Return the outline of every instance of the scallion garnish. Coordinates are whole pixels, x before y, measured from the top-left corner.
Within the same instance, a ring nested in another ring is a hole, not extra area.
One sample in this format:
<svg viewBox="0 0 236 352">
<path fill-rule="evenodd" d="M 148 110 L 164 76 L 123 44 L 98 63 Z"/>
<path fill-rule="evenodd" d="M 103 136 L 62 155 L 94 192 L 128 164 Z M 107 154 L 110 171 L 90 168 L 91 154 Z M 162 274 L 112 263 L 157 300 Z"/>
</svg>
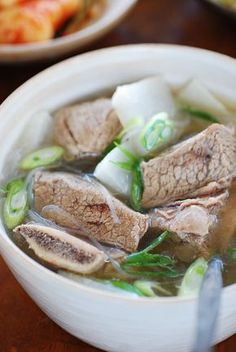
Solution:
<svg viewBox="0 0 236 352">
<path fill-rule="evenodd" d="M 177 272 L 176 270 L 171 270 L 173 271 L 163 269 L 163 270 L 149 271 L 144 271 L 132 270 L 132 268 L 127 268 L 126 271 L 129 274 L 137 277 L 146 278 L 166 278 L 164 277 L 171 278 L 177 278 L 182 276 L 182 273 Z"/>
<path fill-rule="evenodd" d="M 56 146 L 51 146 L 53 147 L 48 147 L 40 149 L 30 154 L 23 159 L 20 163 L 20 168 L 23 170 L 31 170 L 35 168 L 40 167 L 48 166 L 54 164 L 59 161 L 62 157 L 64 153 L 64 149 L 62 147 Z"/>
<path fill-rule="evenodd" d="M 171 293 L 160 285 L 158 282 L 152 281 L 141 280 L 137 280 L 134 282 L 134 286 L 140 290 L 145 296 L 150 297 L 155 297 L 158 295 L 154 292 L 156 291 L 160 292 L 162 295 L 169 296 L 171 295 Z"/>
<path fill-rule="evenodd" d="M 126 257 L 124 261 L 121 263 L 121 267 L 128 273 L 134 275 L 144 277 L 177 277 L 181 275 L 174 269 L 175 260 L 170 257 L 166 255 L 158 254 L 154 254 L 148 253 L 159 245 L 169 236 L 169 232 L 165 231 L 147 247 L 143 250 L 132 254 Z M 149 268 L 154 271 L 145 271 L 144 268 Z"/>
<path fill-rule="evenodd" d="M 139 160 L 133 153 L 123 146 L 117 143 L 115 143 L 115 146 L 124 154 L 131 164 L 135 165 L 135 163 L 139 162 Z"/>
<path fill-rule="evenodd" d="M 143 292 L 138 289 L 138 288 L 131 284 L 121 280 L 112 280 L 110 281 L 113 286 L 129 292 L 137 294 L 139 296 L 146 296 Z"/>
<path fill-rule="evenodd" d="M 137 252 L 139 253 L 135 253 L 128 256 L 125 261 L 125 264 L 134 265 L 145 265 L 154 264 L 157 266 L 161 266 L 174 265 L 175 263 L 175 261 L 170 257 L 165 255 L 157 254 L 152 254 L 145 252 Z"/>
<path fill-rule="evenodd" d="M 170 236 L 170 232 L 169 231 L 165 231 L 157 237 L 151 244 L 142 251 L 140 252 L 149 252 L 154 249 L 162 243 Z"/>
<path fill-rule="evenodd" d="M 140 164 L 142 160 L 138 158 L 131 152 L 128 149 L 121 145 L 116 144 L 116 146 L 125 156 L 128 160 L 127 162 L 119 161 L 111 161 L 112 163 L 123 170 L 131 172 L 133 177 L 131 187 L 131 203 L 134 209 L 136 210 L 140 210 L 140 206 L 143 190 L 143 183 L 142 172 L 140 166 Z"/>
<path fill-rule="evenodd" d="M 143 184 L 143 178 L 141 169 L 140 164 L 140 162 L 137 162 L 134 166 L 132 171 L 133 173 L 133 177 L 131 187 L 131 203 L 134 209 L 138 211 L 139 210 L 141 209 L 141 201 L 144 187 Z"/>
<path fill-rule="evenodd" d="M 199 290 L 200 290 L 201 284 L 205 274 L 208 267 L 208 262 L 203 258 L 198 258 L 197 260 L 193 262 L 187 270 L 182 281 L 179 291 L 178 295 L 181 296 L 190 296 L 198 294 Z"/>
<path fill-rule="evenodd" d="M 187 107 L 183 107 L 185 108 L 181 108 L 181 112 L 187 113 L 189 115 L 194 118 L 196 118 L 207 121 L 213 123 L 219 123 L 219 120 L 214 116 L 207 112 L 195 109 L 196 108 Z"/>
<path fill-rule="evenodd" d="M 159 147 L 168 143 L 168 142 L 172 137 L 174 133 L 175 128 L 175 124 L 173 120 L 169 119 L 167 114 L 163 113 L 161 113 L 152 117 L 151 119 L 144 128 L 140 136 L 140 140 L 141 144 L 147 151 L 150 151 L 154 150 Z"/>
<path fill-rule="evenodd" d="M 25 182 L 21 179 L 18 179 L 11 181 L 6 185 L 4 189 L 6 190 L 7 194 L 6 198 L 4 203 L 3 212 L 4 221 L 8 229 L 13 229 L 17 226 L 22 223 L 26 215 L 28 209 L 27 190 L 26 192 Z"/>
<path fill-rule="evenodd" d="M 128 171 L 131 171 L 132 172 L 134 167 L 133 166 L 132 164 L 128 162 L 116 161 L 111 161 L 113 164 L 121 169 Z"/>
</svg>

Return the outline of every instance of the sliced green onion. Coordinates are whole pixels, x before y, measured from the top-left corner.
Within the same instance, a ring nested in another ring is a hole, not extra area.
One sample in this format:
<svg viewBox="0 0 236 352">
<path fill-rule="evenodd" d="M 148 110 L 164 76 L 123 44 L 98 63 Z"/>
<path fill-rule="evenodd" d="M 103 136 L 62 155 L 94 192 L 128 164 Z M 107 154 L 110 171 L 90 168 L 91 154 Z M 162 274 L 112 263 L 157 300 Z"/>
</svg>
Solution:
<svg viewBox="0 0 236 352">
<path fill-rule="evenodd" d="M 121 280 L 111 280 L 111 284 L 115 287 L 119 288 L 123 290 L 137 294 L 139 296 L 145 296 L 145 294 L 144 294 L 137 288 L 133 285 Z"/>
<path fill-rule="evenodd" d="M 197 295 L 199 291 L 208 266 L 208 265 L 207 261 L 203 258 L 198 258 L 197 260 L 192 263 L 186 272 L 182 281 L 179 291 L 178 295 L 181 296 L 190 296 Z"/>
<path fill-rule="evenodd" d="M 121 169 L 128 171 L 133 171 L 134 166 L 131 163 L 127 162 L 111 161 L 109 162 L 113 163 L 116 166 L 120 168 Z"/>
<path fill-rule="evenodd" d="M 136 210 L 140 210 L 141 208 L 141 201 L 144 187 L 143 184 L 143 178 L 141 169 L 140 164 L 140 162 L 138 162 L 133 168 L 133 177 L 131 187 L 131 203 L 134 209 Z"/>
<path fill-rule="evenodd" d="M 198 110 L 190 107 L 184 107 L 186 108 L 182 108 L 181 111 L 188 114 L 193 117 L 196 118 L 210 122 L 215 123 L 219 123 L 219 120 L 214 116 L 207 112 Z"/>
<path fill-rule="evenodd" d="M 170 265 L 174 265 L 175 263 L 175 261 L 170 257 L 165 255 L 157 254 L 152 254 L 144 252 L 137 252 L 139 253 L 135 253 L 128 256 L 127 257 L 124 262 L 126 264 L 137 264 L 141 265 L 150 264 L 156 263 L 154 264 L 162 266 Z"/>
<path fill-rule="evenodd" d="M 11 191 L 19 189 L 23 186 L 22 185 L 23 180 L 21 179 L 13 179 L 9 181 L 3 188 L 3 189 L 7 194 L 11 189 Z"/>
<path fill-rule="evenodd" d="M 163 233 L 147 247 L 143 250 L 132 254 L 126 257 L 124 261 L 121 263 L 121 267 L 128 273 L 134 275 L 144 277 L 169 277 L 174 278 L 182 275 L 175 270 L 173 266 L 177 262 L 170 257 L 165 255 L 159 254 L 154 254 L 148 253 L 152 250 L 159 245 L 166 239 L 170 232 L 166 231 Z M 144 271 L 143 268 L 149 268 L 154 270 L 152 271 Z"/>
<path fill-rule="evenodd" d="M 141 205 L 140 205 L 142 197 L 143 191 L 143 180 L 142 173 L 140 165 L 141 164 L 141 160 L 139 159 L 123 146 L 115 143 L 116 145 L 127 158 L 129 161 L 127 162 L 111 161 L 113 164 L 122 169 L 128 171 L 132 172 L 133 180 L 132 178 L 131 191 L 131 203 L 133 207 L 136 211 L 141 209 Z"/>
<path fill-rule="evenodd" d="M 182 274 L 174 270 L 170 271 L 169 270 L 165 270 L 147 271 L 141 271 L 133 270 L 129 268 L 127 268 L 126 271 L 129 274 L 137 277 L 148 278 L 169 278 L 174 279 L 172 278 L 177 278 L 182 276 Z"/>
<path fill-rule="evenodd" d="M 139 161 L 139 159 L 131 152 L 126 148 L 124 146 L 120 145 L 117 143 L 115 143 L 115 145 L 127 158 L 130 162 L 135 163 Z"/>
<path fill-rule="evenodd" d="M 7 195 L 6 199 L 4 203 L 3 212 L 4 221 L 8 229 L 13 229 L 17 226 L 22 223 L 26 215 L 28 208 L 27 193 L 24 181 L 21 178 L 16 180 L 12 181 L 6 185 Z"/>
<path fill-rule="evenodd" d="M 134 287 L 140 290 L 145 296 L 150 297 L 156 297 L 156 295 L 154 291 L 153 290 L 153 282 L 149 281 L 140 280 L 136 280 L 134 283 Z"/>
<path fill-rule="evenodd" d="M 154 292 L 157 291 L 161 292 L 160 293 L 164 295 L 169 296 L 171 295 L 171 292 L 162 287 L 158 282 L 152 281 L 141 280 L 137 280 L 134 282 L 134 286 L 140 290 L 145 296 L 151 297 L 155 297 L 158 295 Z"/>
<path fill-rule="evenodd" d="M 128 264 L 124 263 L 121 264 L 121 268 L 125 270 L 125 271 L 129 270 L 127 271 L 133 270 L 135 274 L 136 270 L 137 270 L 141 273 L 144 271 L 142 271 L 145 267 L 145 270 L 152 270 L 153 268 L 153 272 L 162 272 L 174 274 L 178 272 L 171 266 L 166 265 L 162 265 L 158 263 L 152 262 L 154 263 L 126 263 Z"/>
<path fill-rule="evenodd" d="M 51 147 L 43 148 L 32 153 L 27 156 L 22 160 L 20 164 L 20 168 L 23 170 L 30 170 L 39 167 L 48 166 L 54 164 L 61 159 L 64 153 L 64 149 L 61 147 L 57 146 L 53 146 Z"/>
<path fill-rule="evenodd" d="M 110 143 L 103 152 L 102 154 L 102 158 L 103 158 L 113 150 L 116 146 L 116 144 L 120 144 L 121 140 L 116 139 Z"/>
<path fill-rule="evenodd" d="M 157 237 L 150 245 L 143 250 L 143 252 L 149 252 L 158 246 L 162 243 L 169 237 L 170 233 L 167 231 L 165 231 Z"/>
<path fill-rule="evenodd" d="M 143 180 L 142 173 L 140 165 L 140 162 L 127 162 L 111 161 L 113 164 L 123 170 L 127 171 L 132 172 L 131 195 L 130 193 L 131 203 L 132 206 L 135 210 L 140 211 L 141 209 L 141 202 L 143 191 L 144 186 L 143 185 Z"/>
<path fill-rule="evenodd" d="M 167 114 L 166 113 L 166 118 L 163 118 L 163 113 L 153 116 L 151 119 L 147 124 L 142 132 L 140 136 L 140 141 L 142 146 L 148 151 L 150 151 L 156 149 L 156 148 L 165 144 L 172 138 L 175 128 L 175 124 L 173 120 L 169 119 Z"/>
<path fill-rule="evenodd" d="M 125 259 L 123 263 L 143 263 L 158 262 L 163 265 L 170 265 L 176 263 L 168 256 L 157 254 L 150 254 L 149 252 L 154 249 L 159 245 L 165 240 L 166 240 L 169 235 L 169 231 L 165 231 L 160 235 L 148 246 L 144 249 L 138 252 L 128 255 Z"/>
</svg>

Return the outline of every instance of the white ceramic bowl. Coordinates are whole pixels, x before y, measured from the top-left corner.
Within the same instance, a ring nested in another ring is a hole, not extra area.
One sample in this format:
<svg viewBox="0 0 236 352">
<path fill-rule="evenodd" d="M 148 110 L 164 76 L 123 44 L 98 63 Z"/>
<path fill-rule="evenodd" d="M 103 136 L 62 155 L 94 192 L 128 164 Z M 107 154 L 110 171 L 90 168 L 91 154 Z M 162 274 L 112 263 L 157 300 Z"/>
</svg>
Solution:
<svg viewBox="0 0 236 352">
<path fill-rule="evenodd" d="M 12 63 L 51 59 L 72 52 L 101 37 L 115 27 L 135 4 L 138 0 L 107 0 L 107 7 L 103 15 L 97 20 L 83 29 L 67 36 L 58 38 L 48 41 L 18 45 L 0 45 L 0 63 Z"/>
<path fill-rule="evenodd" d="M 155 299 L 142 298 L 136 299 L 94 289 L 75 283 L 48 270 L 34 261 L 15 246 L 0 223 L 0 247 L 2 256 L 17 279 L 32 298 L 47 315 L 67 331 L 85 341 L 106 351 L 123 352 L 189 352 L 193 342 L 196 322 L 196 313 L 197 303 L 196 299 L 165 298 Z M 16 140 L 29 119 L 38 111 L 44 109 L 54 110 L 64 104 L 107 89 L 128 81 L 133 81 L 151 75 L 161 73 L 173 87 L 177 87 L 191 77 L 197 77 L 202 80 L 219 96 L 235 108 L 236 102 L 236 61 L 223 55 L 203 50 L 178 46 L 154 45 L 133 45 L 106 49 L 93 52 L 70 59 L 48 69 L 30 80 L 12 94 L 0 107 L 0 167 L 1 179 L 11 166 Z M 224 289 L 219 322 L 215 342 L 219 342 L 236 332 L 236 284 Z"/>
</svg>

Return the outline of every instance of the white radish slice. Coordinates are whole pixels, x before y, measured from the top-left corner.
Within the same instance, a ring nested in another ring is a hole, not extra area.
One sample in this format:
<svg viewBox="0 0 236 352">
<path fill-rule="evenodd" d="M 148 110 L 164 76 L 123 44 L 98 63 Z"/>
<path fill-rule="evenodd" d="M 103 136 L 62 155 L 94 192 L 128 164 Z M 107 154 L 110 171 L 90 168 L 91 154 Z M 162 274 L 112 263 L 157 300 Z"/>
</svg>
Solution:
<svg viewBox="0 0 236 352">
<path fill-rule="evenodd" d="M 31 117 L 24 130 L 17 143 L 21 152 L 23 156 L 37 149 L 40 145 L 50 143 L 52 137 L 53 123 L 53 119 L 51 115 L 47 112 L 40 112 Z"/>
<path fill-rule="evenodd" d="M 128 161 L 127 157 L 123 154 L 121 150 L 116 147 L 109 153 L 105 157 L 97 166 L 95 170 L 94 175 L 98 180 L 116 193 L 123 195 L 127 197 L 130 195 L 132 176 L 131 172 L 125 170 L 118 167 L 114 162 L 126 162 Z M 124 147 L 128 147 L 125 144 Z"/>
<path fill-rule="evenodd" d="M 11 162 L 6 163 L 6 166 L 0 176 L 2 182 L 4 179 L 4 181 L 17 174 L 18 165 L 21 159 L 26 155 L 32 152 L 37 149 L 44 144 L 48 145 L 52 143 L 53 117 L 49 113 L 45 111 L 46 112 L 39 112 L 35 114 L 29 119 L 25 120 L 21 127 L 21 132 L 19 137 L 17 138 L 12 147 Z"/>
<path fill-rule="evenodd" d="M 211 113 L 211 114 L 219 116 L 223 115 L 227 115 L 229 113 L 226 108 L 208 89 L 203 83 L 196 79 L 193 79 L 178 92 L 177 99 L 182 105 L 187 106 L 194 108 Z"/>
<path fill-rule="evenodd" d="M 171 116 L 175 114 L 175 104 L 169 87 L 160 75 L 154 77 L 148 78 L 137 82 L 125 85 L 119 86 L 116 90 L 113 96 L 112 100 L 112 104 L 123 126 L 127 125 L 131 119 L 138 118 L 142 118 L 144 122 L 149 120 L 151 117 L 160 112 L 167 112 Z"/>
</svg>

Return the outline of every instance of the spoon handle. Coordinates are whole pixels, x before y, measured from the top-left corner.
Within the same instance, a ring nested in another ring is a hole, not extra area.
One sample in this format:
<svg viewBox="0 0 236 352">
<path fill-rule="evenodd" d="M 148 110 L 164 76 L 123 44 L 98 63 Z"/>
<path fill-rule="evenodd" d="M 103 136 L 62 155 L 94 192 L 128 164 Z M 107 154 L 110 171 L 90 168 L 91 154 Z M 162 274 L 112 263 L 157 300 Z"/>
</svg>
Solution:
<svg viewBox="0 0 236 352">
<path fill-rule="evenodd" d="M 222 273 L 223 267 L 223 263 L 219 256 L 215 256 L 210 261 L 200 289 L 198 305 L 198 324 L 196 338 L 193 351 L 191 352 L 208 352 L 213 351 L 212 344 L 217 323 L 217 318 L 218 316 L 222 289 L 223 285 Z"/>
</svg>

